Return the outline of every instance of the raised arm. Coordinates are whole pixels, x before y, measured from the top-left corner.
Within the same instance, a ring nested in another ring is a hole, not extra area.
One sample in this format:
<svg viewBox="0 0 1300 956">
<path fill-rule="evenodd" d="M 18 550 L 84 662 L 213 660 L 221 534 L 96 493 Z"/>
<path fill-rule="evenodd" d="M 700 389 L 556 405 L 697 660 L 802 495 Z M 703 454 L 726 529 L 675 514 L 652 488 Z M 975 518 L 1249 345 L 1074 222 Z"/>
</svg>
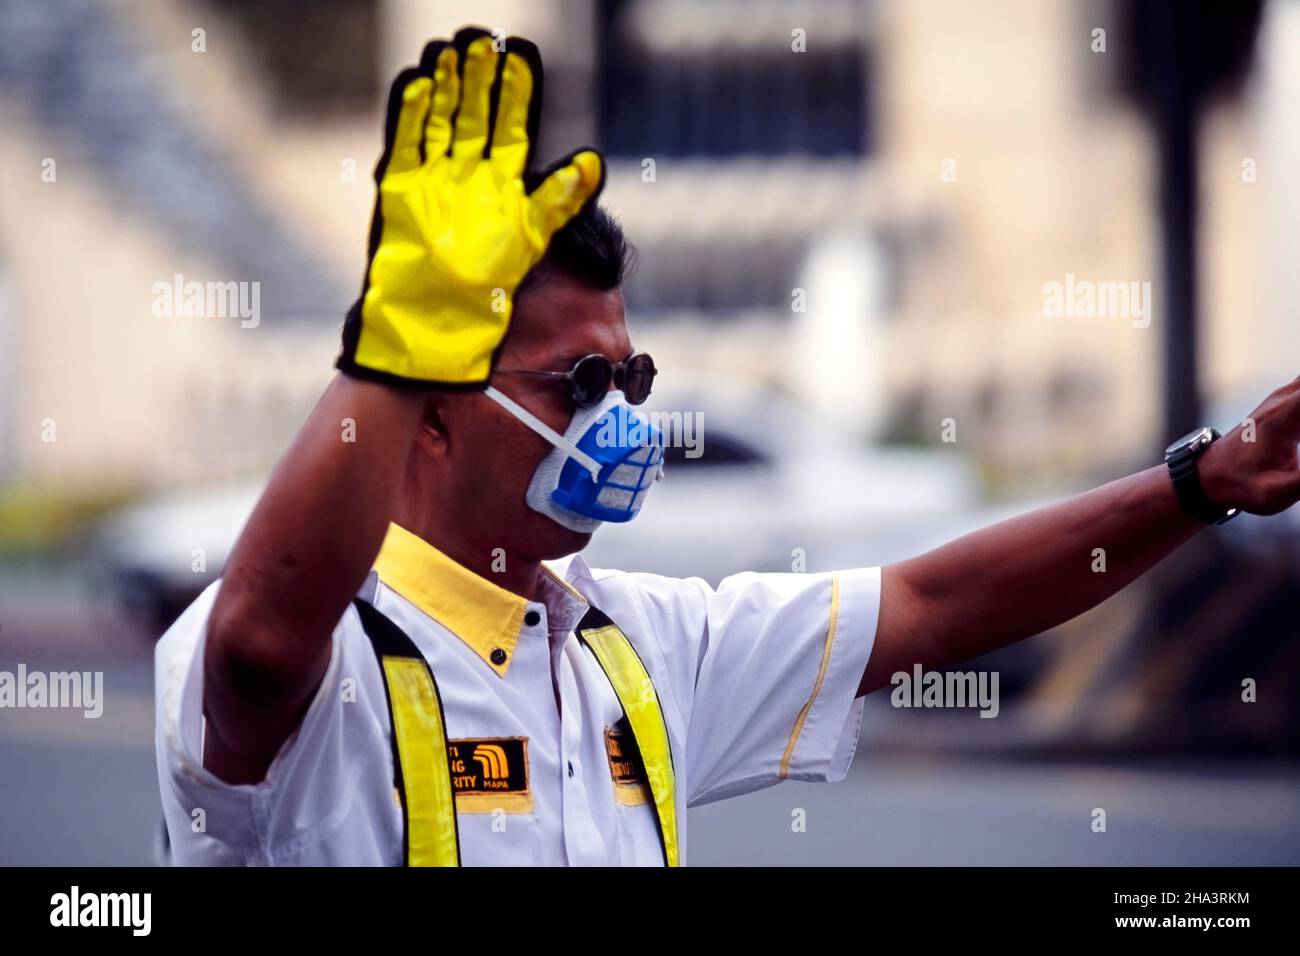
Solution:
<svg viewBox="0 0 1300 956">
<path fill-rule="evenodd" d="M 328 665 L 331 633 L 367 573 L 391 517 L 423 401 L 418 394 L 340 375 L 332 382 L 280 462 L 232 552 L 209 619 L 204 666 L 205 766 L 227 782 L 257 782 L 295 725 Z M 355 442 L 344 441 L 345 431 L 355 434 Z"/>
<path fill-rule="evenodd" d="M 919 664 L 932 667 L 963 661 L 1054 627 L 1107 599 L 1208 525 L 1182 511 L 1167 468 L 1163 464 L 1110 483 L 1068 501 L 995 524 L 923 555 L 883 568 L 881 610 L 875 646 L 862 680 L 862 694 L 887 686 L 893 673 Z M 1197 461 L 1197 471 L 1211 503 L 1267 516 L 1282 511 L 1300 499 L 1297 445 L 1300 440 L 1300 383 L 1299 379 L 1274 391 L 1243 424 L 1213 443 Z M 1105 572 L 1093 572 L 1096 548 L 1105 549 Z"/>
<path fill-rule="evenodd" d="M 273 475 L 228 562 L 208 623 L 204 654 L 205 766 L 229 783 L 259 782 L 304 712 L 328 665 L 332 633 L 374 560 L 395 507 L 422 414 L 423 397 L 431 387 L 483 388 L 509 325 L 515 289 L 544 253 L 552 236 L 598 195 L 604 179 L 604 162 L 594 150 L 576 151 L 528 189 L 524 182 L 540 111 L 541 61 L 533 44 L 511 36 L 502 55 L 487 31 L 471 28 L 426 47 L 420 64 L 399 74 L 388 102 L 385 148 L 375 173 L 378 190 L 364 290 L 345 323 L 339 367 L 344 373 L 330 386 Z"/>
</svg>

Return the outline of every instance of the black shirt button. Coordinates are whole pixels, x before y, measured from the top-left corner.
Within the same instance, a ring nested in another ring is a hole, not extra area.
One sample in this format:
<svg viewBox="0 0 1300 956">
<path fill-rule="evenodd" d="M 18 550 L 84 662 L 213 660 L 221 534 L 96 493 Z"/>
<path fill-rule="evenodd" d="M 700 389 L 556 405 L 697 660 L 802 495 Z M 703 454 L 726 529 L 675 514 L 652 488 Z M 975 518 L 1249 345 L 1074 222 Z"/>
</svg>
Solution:
<svg viewBox="0 0 1300 956">
<path fill-rule="evenodd" d="M 492 663 L 497 666 L 503 665 L 507 659 L 507 655 L 505 651 L 500 648 L 496 648 L 492 650 L 490 657 Z"/>
<path fill-rule="evenodd" d="M 571 761 L 569 761 L 567 766 L 568 772 L 569 777 L 573 777 L 575 772 L 573 765 Z"/>
<path fill-rule="evenodd" d="M 529 610 L 524 617 L 524 622 L 528 627 L 536 626 L 541 620 L 540 614 L 534 610 Z"/>
</svg>

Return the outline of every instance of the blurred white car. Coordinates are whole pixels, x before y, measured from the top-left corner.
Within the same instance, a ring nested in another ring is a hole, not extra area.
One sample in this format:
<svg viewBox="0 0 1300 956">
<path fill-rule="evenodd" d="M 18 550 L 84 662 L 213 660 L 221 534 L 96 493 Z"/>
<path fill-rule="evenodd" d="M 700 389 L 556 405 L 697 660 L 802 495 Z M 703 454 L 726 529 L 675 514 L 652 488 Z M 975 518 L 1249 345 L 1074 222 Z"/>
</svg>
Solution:
<svg viewBox="0 0 1300 956">
<path fill-rule="evenodd" d="M 646 408 L 665 429 L 669 443 L 665 479 L 651 490 L 641 515 L 631 523 L 600 528 L 584 556 L 593 567 L 611 567 L 680 576 L 698 575 L 712 582 L 739 570 L 817 570 L 882 563 L 912 554 L 965 529 L 976 508 L 978 486 L 971 468 L 952 451 L 873 448 L 838 433 L 788 399 L 755 386 L 728 386 L 659 395 Z M 89 556 L 110 576 L 124 606 L 164 626 L 219 573 L 261 490 L 251 485 L 211 492 L 176 495 L 132 506 L 108 517 L 94 533 Z"/>
<path fill-rule="evenodd" d="M 650 571 L 673 576 L 700 576 L 712 582 L 737 571 L 821 570 L 880 563 L 880 555 L 919 540 L 930 525 L 949 526 L 954 516 L 974 510 L 980 493 L 972 468 L 953 451 L 875 448 L 839 432 L 791 400 L 760 387 L 732 385 L 654 395 L 647 408 L 668 439 L 664 480 L 651 490 L 640 516 L 629 524 L 602 526 L 583 555 L 591 566 Z"/>
</svg>

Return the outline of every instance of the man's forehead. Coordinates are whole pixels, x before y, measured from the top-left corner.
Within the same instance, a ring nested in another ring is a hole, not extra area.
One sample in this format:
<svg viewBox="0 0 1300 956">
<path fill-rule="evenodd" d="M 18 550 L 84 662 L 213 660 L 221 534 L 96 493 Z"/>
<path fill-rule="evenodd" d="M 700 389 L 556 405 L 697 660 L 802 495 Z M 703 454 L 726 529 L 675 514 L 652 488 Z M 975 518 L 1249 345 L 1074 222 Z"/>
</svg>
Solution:
<svg viewBox="0 0 1300 956">
<path fill-rule="evenodd" d="M 563 276 L 555 276 L 529 289 L 518 298 L 511 322 L 511 330 L 505 344 L 505 353 L 563 360 L 593 353 L 605 354 L 618 361 L 631 350 L 621 289 L 599 290 Z"/>
</svg>

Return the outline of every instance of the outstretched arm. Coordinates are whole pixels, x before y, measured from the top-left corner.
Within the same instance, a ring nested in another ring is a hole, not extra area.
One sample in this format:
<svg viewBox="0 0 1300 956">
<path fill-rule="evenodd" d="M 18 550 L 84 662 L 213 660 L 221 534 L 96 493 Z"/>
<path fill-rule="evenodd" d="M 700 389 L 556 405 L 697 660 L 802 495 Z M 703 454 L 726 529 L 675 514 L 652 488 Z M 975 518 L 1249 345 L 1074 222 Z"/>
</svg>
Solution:
<svg viewBox="0 0 1300 956">
<path fill-rule="evenodd" d="M 1166 466 L 1161 464 L 1066 501 L 993 525 L 927 553 L 883 568 L 881 612 L 874 649 L 859 691 L 866 694 L 887 685 L 893 673 L 920 664 L 931 667 L 960 662 L 1047 630 L 1093 607 L 1131 582 L 1207 525 L 1182 511 Z M 1300 438 L 1300 382 L 1299 378 L 1273 392 L 1244 423 L 1212 444 L 1197 462 L 1201 482 L 1211 503 L 1264 515 L 1278 513 L 1300 499 L 1300 469 L 1296 449 Z M 1105 572 L 1094 571 L 1094 549 L 1105 549 Z"/>
</svg>

